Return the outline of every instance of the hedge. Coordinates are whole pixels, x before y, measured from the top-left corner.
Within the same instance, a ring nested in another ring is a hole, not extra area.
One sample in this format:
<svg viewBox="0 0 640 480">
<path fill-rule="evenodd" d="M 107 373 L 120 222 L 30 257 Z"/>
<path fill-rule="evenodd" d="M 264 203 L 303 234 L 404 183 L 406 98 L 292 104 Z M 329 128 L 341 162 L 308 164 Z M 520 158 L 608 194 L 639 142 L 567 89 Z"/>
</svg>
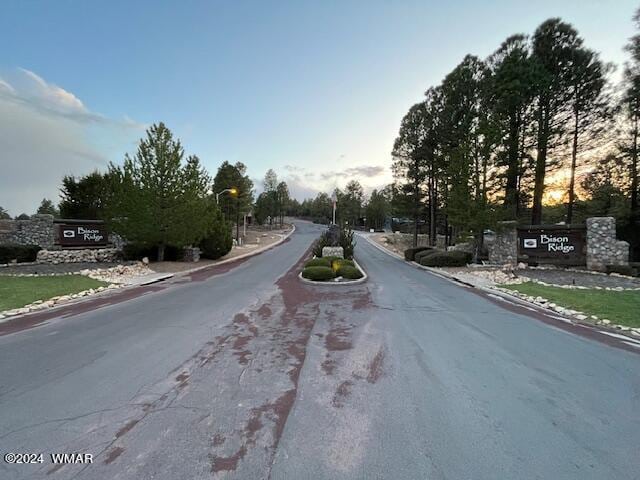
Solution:
<svg viewBox="0 0 640 480">
<path fill-rule="evenodd" d="M 41 250 L 41 246 L 32 245 L 5 244 L 7 245 L 0 245 L 0 264 L 10 263 L 15 260 L 18 262 L 35 262 L 37 257 L 37 252 Z"/>
<path fill-rule="evenodd" d="M 430 250 L 434 247 L 422 246 L 421 247 L 417 247 L 411 248 L 405 250 L 404 253 L 405 260 L 410 261 L 414 261 L 415 254 L 426 250 Z"/>
<path fill-rule="evenodd" d="M 468 252 L 456 251 L 443 252 L 435 252 L 430 255 L 422 257 L 419 263 L 424 266 L 435 267 L 460 266 L 464 266 L 471 262 L 472 254 Z"/>
<path fill-rule="evenodd" d="M 305 263 L 305 268 L 308 267 L 317 267 L 315 266 L 331 267 L 331 262 L 329 259 L 325 258 L 313 258 Z"/>
<path fill-rule="evenodd" d="M 434 248 L 430 247 L 428 247 L 428 249 L 417 252 L 414 256 L 414 261 L 419 263 L 422 258 L 429 256 L 435 253 L 439 253 L 439 251 Z"/>
<path fill-rule="evenodd" d="M 310 280 L 320 281 L 324 281 L 329 280 L 335 278 L 334 271 L 330 267 L 322 266 L 311 266 L 303 269 L 302 274 L 303 277 Z"/>
<path fill-rule="evenodd" d="M 344 264 L 340 266 L 337 271 L 337 276 L 340 276 L 346 279 L 358 279 L 363 277 L 362 273 L 357 267 Z"/>
</svg>

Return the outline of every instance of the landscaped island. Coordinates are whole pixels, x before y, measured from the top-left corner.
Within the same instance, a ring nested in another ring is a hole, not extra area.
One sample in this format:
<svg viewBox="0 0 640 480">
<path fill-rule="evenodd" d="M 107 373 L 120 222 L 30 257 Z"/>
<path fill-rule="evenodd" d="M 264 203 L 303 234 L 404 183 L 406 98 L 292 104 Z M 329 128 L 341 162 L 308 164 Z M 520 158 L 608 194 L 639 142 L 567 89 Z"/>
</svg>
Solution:
<svg viewBox="0 0 640 480">
<path fill-rule="evenodd" d="M 350 283 L 363 279 L 365 275 L 353 257 L 355 242 L 353 232 L 347 229 L 340 229 L 336 226 L 332 226 L 320 236 L 314 245 L 313 251 L 314 257 L 306 262 L 300 276 L 304 279 L 315 282 L 327 282 Z"/>
</svg>

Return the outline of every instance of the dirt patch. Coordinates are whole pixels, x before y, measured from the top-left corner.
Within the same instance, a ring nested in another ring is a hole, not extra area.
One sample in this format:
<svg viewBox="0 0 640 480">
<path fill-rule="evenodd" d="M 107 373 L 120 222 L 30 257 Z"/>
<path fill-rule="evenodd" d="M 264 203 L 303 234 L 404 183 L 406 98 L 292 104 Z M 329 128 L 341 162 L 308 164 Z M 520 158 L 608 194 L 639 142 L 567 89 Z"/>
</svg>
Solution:
<svg viewBox="0 0 640 480">
<path fill-rule="evenodd" d="M 247 449 L 244 445 L 237 451 L 231 455 L 226 457 L 211 455 L 210 454 L 211 470 L 212 473 L 217 473 L 223 471 L 234 471 L 237 467 L 240 460 L 246 455 Z"/>
<path fill-rule="evenodd" d="M 336 368 L 336 361 L 327 355 L 327 358 L 322 362 L 321 367 L 323 371 L 326 375 L 332 375 L 334 372 Z"/>
<path fill-rule="evenodd" d="M 212 442 L 213 446 L 221 446 L 226 440 L 223 434 L 218 433 L 214 435 L 213 440 Z"/>
<path fill-rule="evenodd" d="M 339 384 L 333 397 L 332 401 L 332 405 L 337 408 L 343 407 L 345 401 L 351 393 L 351 388 L 353 385 L 352 381 L 346 380 Z"/>
<path fill-rule="evenodd" d="M 338 351 L 352 349 L 352 344 L 350 338 L 351 327 L 343 326 L 332 326 L 325 338 L 325 348 L 329 351 Z"/>
<path fill-rule="evenodd" d="M 109 464 L 116 460 L 124 451 L 126 449 L 122 448 L 124 447 L 116 446 L 109 451 L 104 461 L 104 464 Z"/>
<path fill-rule="evenodd" d="M 385 354 L 384 348 L 380 348 L 368 366 L 368 370 L 367 381 L 372 384 L 377 382 L 381 378 L 383 374 L 383 368 L 384 364 Z"/>
<path fill-rule="evenodd" d="M 115 437 L 119 438 L 126 434 L 138 424 L 140 420 L 138 419 L 136 420 L 132 420 L 126 423 L 121 429 L 116 432 Z"/>
</svg>

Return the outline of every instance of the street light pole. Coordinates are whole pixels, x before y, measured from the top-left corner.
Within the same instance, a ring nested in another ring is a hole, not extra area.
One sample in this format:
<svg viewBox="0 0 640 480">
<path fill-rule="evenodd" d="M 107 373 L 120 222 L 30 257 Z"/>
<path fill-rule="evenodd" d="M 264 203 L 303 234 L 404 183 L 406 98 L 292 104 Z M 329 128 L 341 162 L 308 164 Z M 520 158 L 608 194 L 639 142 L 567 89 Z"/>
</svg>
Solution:
<svg viewBox="0 0 640 480">
<path fill-rule="evenodd" d="M 233 187 L 225 189 L 218 193 L 216 193 L 216 203 L 218 206 L 219 202 L 219 196 L 224 193 L 226 192 L 230 192 L 231 194 L 235 194 L 237 193 L 237 189 Z"/>
</svg>

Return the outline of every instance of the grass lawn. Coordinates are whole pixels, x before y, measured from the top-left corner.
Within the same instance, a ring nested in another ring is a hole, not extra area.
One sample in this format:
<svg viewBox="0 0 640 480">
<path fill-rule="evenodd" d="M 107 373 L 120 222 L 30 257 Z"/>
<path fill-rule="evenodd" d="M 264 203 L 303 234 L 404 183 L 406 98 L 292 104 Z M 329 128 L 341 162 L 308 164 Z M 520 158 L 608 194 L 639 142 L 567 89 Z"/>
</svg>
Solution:
<svg viewBox="0 0 640 480">
<path fill-rule="evenodd" d="M 67 295 L 94 288 L 107 285 L 106 283 L 80 275 L 60 275 L 62 276 L 27 277 L 0 276 L 0 311 L 21 307 L 38 300 L 46 300 L 56 296 Z"/>
<path fill-rule="evenodd" d="M 540 296 L 558 305 L 583 312 L 588 315 L 595 315 L 602 319 L 607 319 L 614 323 L 631 327 L 640 327 L 640 290 L 624 291 L 619 291 L 588 289 L 568 289 L 546 286 L 533 282 L 527 282 L 522 284 L 502 285 L 502 287 L 512 290 L 516 290 L 530 296 Z"/>
</svg>

